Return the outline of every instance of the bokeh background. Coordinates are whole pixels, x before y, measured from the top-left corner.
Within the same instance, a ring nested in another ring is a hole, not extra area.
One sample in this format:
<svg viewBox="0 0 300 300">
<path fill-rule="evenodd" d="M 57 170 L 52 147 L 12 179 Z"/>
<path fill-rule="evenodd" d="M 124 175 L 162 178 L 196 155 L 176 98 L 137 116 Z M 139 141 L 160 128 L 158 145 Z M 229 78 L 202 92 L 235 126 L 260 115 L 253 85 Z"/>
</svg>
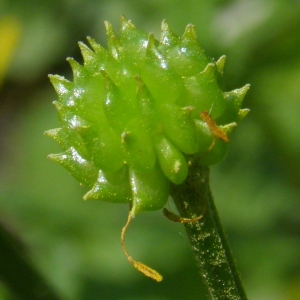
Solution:
<svg viewBox="0 0 300 300">
<path fill-rule="evenodd" d="M 46 74 L 61 74 L 72 80 L 71 71 L 65 58 L 70 56 L 82 62 L 77 44 L 89 35 L 106 46 L 103 20 L 109 20 L 118 32 L 120 15 L 124 14 L 138 27 L 159 37 L 161 19 L 166 19 L 174 32 L 181 36 L 187 23 L 195 24 L 199 40 L 208 55 L 217 58 L 226 53 L 225 80 L 226 91 L 251 83 L 251 88 L 243 104 L 252 111 L 234 132 L 226 161 L 212 168 L 212 188 L 216 203 L 250 299 L 261 300 L 300 300 L 300 216 L 299 211 L 300 183 L 300 0 L 200 0 L 44 0 L 40 1 L 0 0 L 0 221 L 17 236 L 34 265 L 63 299 L 146 300 L 206 299 L 206 294 L 193 259 L 191 250 L 183 227 L 165 219 L 161 212 L 143 213 L 136 218 L 129 229 L 126 239 L 128 249 L 132 256 L 159 270 L 164 276 L 164 281 L 158 284 L 137 273 L 127 261 L 120 247 L 120 231 L 126 220 L 128 211 L 127 206 L 100 202 L 82 202 L 82 196 L 86 191 L 62 168 L 46 159 L 47 154 L 61 151 L 55 142 L 43 136 L 45 130 L 58 127 L 56 112 L 51 102 L 57 98 Z M 15 299 L 4 283 L 0 283 L 0 299 Z"/>
</svg>

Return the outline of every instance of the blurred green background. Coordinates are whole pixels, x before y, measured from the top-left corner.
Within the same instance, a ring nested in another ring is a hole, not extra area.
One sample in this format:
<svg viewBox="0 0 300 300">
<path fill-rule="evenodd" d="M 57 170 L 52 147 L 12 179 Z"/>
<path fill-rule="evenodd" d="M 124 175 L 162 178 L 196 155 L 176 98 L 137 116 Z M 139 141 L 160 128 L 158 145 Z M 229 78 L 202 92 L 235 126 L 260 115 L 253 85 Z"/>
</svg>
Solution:
<svg viewBox="0 0 300 300">
<path fill-rule="evenodd" d="M 138 27 L 159 37 L 161 19 L 166 19 L 174 32 L 181 36 L 187 23 L 195 24 L 199 40 L 208 55 L 217 58 L 223 54 L 227 55 L 225 70 L 225 90 L 232 90 L 250 82 L 251 88 L 243 104 L 252 110 L 232 136 L 229 153 L 225 161 L 212 168 L 212 188 L 218 208 L 249 297 L 256 300 L 300 300 L 300 216 L 299 211 L 300 183 L 300 2 L 295 0 L 208 0 L 204 1 L 186 0 L 44 0 L 40 1 L 0 0 L 0 139 L 0 220 L 20 237 L 35 266 L 58 292 L 61 299 L 172 300 L 206 299 L 206 294 L 193 259 L 191 250 L 183 227 L 165 219 L 161 212 L 143 213 L 136 218 L 129 229 L 126 239 L 128 249 L 134 258 L 150 265 L 164 275 L 164 282 L 157 284 L 134 270 L 123 254 L 120 245 L 120 231 L 126 221 L 128 210 L 127 206 L 100 202 L 83 202 L 82 197 L 86 191 L 62 168 L 46 159 L 47 154 L 61 151 L 55 143 L 42 135 L 45 130 L 59 126 L 55 110 L 50 103 L 57 98 L 47 78 L 48 73 L 63 75 L 72 80 L 71 70 L 65 58 L 70 56 L 82 63 L 77 43 L 89 35 L 106 46 L 103 20 L 109 20 L 118 32 L 120 15 L 124 14 Z M 0 299 L 15 299 L 0 281 Z"/>
</svg>

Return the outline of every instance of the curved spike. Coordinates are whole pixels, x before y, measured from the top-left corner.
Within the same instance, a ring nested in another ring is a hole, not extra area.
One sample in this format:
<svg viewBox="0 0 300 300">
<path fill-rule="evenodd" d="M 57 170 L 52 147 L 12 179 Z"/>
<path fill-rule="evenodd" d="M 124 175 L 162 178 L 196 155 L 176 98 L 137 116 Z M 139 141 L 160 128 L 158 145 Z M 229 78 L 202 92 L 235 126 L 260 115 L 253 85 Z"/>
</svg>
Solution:
<svg viewBox="0 0 300 300">
<path fill-rule="evenodd" d="M 218 118 L 223 112 L 226 104 L 223 93 L 219 87 L 216 77 L 216 65 L 213 63 L 208 63 L 203 71 L 194 76 L 182 79 L 184 80 L 185 88 L 182 106 L 193 106 L 196 108 L 194 114 L 193 114 L 195 118 L 199 118 L 199 113 L 202 111 L 206 111 L 211 113 L 214 118 Z M 197 100 L 201 98 L 201 101 Z"/>
<path fill-rule="evenodd" d="M 95 53 L 99 54 L 97 53 L 102 53 L 104 48 L 99 44 L 92 38 L 89 36 L 87 36 L 87 40 L 92 48 L 95 52 Z"/>
<path fill-rule="evenodd" d="M 67 57 L 66 59 L 67 61 L 70 65 L 73 71 L 75 70 L 76 71 L 79 69 L 83 69 L 83 66 L 77 62 L 74 58 L 70 57 Z"/>
<path fill-rule="evenodd" d="M 220 126 L 218 127 L 224 132 L 226 133 L 224 134 L 230 134 L 235 127 L 237 127 L 237 123 L 235 122 L 233 122 L 228 124 Z"/>
<path fill-rule="evenodd" d="M 189 77 L 194 76 L 198 74 L 205 68 L 210 61 L 207 58 L 204 52 L 198 43 L 196 39 L 196 35 L 194 31 L 193 26 L 189 25 L 191 26 L 187 27 L 185 32 L 181 39 L 179 38 L 175 45 L 160 47 L 165 52 L 169 62 L 178 74 L 183 77 Z"/>
<path fill-rule="evenodd" d="M 104 172 L 101 170 L 99 170 L 97 182 L 94 185 L 92 189 L 85 194 L 83 198 L 85 201 L 90 199 L 107 201 L 115 203 L 128 203 L 132 200 L 132 196 L 130 187 L 129 180 L 128 168 L 126 166 L 115 172 Z"/>
<path fill-rule="evenodd" d="M 148 35 L 148 40 L 146 52 L 146 57 L 149 57 L 147 58 L 152 59 L 153 63 L 160 66 L 160 68 L 166 69 L 167 67 L 168 62 L 164 59 L 162 55 L 159 51 L 156 46 L 156 41 L 153 34 L 152 33 Z"/>
<path fill-rule="evenodd" d="M 76 61 L 73 58 L 69 57 L 65 60 L 67 60 L 71 67 L 72 68 L 74 81 L 75 82 L 79 79 L 83 78 L 84 77 L 86 73 L 86 69 Z"/>
<path fill-rule="evenodd" d="M 145 32 L 136 28 L 130 20 L 126 20 L 124 16 L 121 19 L 121 23 L 120 38 L 119 42 L 121 46 L 119 49 L 119 58 L 120 60 L 124 59 L 127 63 L 129 57 L 134 57 L 135 61 L 136 61 L 134 69 L 134 73 L 139 73 L 137 66 L 144 61 L 148 40 L 148 34 Z"/>
<path fill-rule="evenodd" d="M 96 57 L 95 64 L 92 66 L 94 71 L 97 72 L 102 69 L 106 69 L 107 67 L 107 65 L 111 65 L 115 63 L 117 63 L 116 62 L 113 56 L 109 53 L 108 54 L 108 50 L 106 49 L 95 41 L 95 40 L 89 37 L 87 37 L 87 39 L 92 48 L 95 52 Z"/>
<path fill-rule="evenodd" d="M 93 186 L 97 179 L 98 170 L 97 169 L 92 162 L 88 161 L 81 157 L 77 151 L 72 147 L 62 153 L 56 154 L 47 155 L 49 156 L 47 158 L 62 165 L 64 167 L 71 173 L 73 177 L 83 184 L 89 186 Z"/>
<path fill-rule="evenodd" d="M 218 117 L 217 122 L 220 124 L 226 124 L 235 121 L 235 122 L 239 122 L 249 111 L 247 108 L 245 111 L 240 109 L 242 105 L 243 100 L 250 86 L 251 85 L 247 84 L 245 86 L 239 89 L 236 89 L 229 92 L 225 92 L 224 91 L 223 96 L 225 100 L 225 109 L 222 115 Z"/>
<path fill-rule="evenodd" d="M 250 109 L 249 109 L 245 108 L 247 109 L 240 109 L 238 113 L 238 121 L 241 121 L 250 111 Z"/>
<path fill-rule="evenodd" d="M 162 44 L 169 47 L 176 46 L 174 45 L 178 44 L 179 40 L 178 36 L 173 33 L 170 29 L 166 21 L 167 20 L 163 20 L 162 22 L 161 29 L 160 44 Z"/>
<path fill-rule="evenodd" d="M 195 30 L 195 26 L 191 24 L 188 24 L 186 27 L 184 32 L 181 38 L 182 41 L 191 42 L 197 42 L 198 44 L 197 39 L 197 35 Z"/>
<path fill-rule="evenodd" d="M 108 49 L 112 56 L 116 59 L 118 59 L 119 55 L 120 42 L 113 28 L 112 24 L 107 21 L 105 21 L 104 24 L 105 24 L 107 39 L 107 43 Z"/>
<path fill-rule="evenodd" d="M 74 84 L 62 76 L 56 75 L 50 75 L 52 74 L 48 75 L 48 76 L 53 86 L 59 97 L 68 94 L 73 90 Z"/>
<path fill-rule="evenodd" d="M 158 103 L 161 101 L 163 103 L 171 103 L 176 101 L 181 93 L 183 86 L 181 79 L 174 71 L 174 70 L 167 59 L 157 48 L 155 44 L 156 43 L 153 35 L 151 34 L 148 39 L 148 45 L 146 51 L 146 59 L 144 60 L 144 64 L 141 70 L 141 76 L 146 84 L 151 93 Z"/>
<path fill-rule="evenodd" d="M 147 49 L 147 53 L 151 53 L 155 52 L 156 47 L 155 46 L 155 39 L 154 34 L 150 33 L 148 36 Z"/>
<path fill-rule="evenodd" d="M 226 57 L 225 55 L 224 55 L 220 57 L 216 63 L 216 65 L 218 72 L 222 75 L 223 75 L 224 65 L 225 65 Z"/>
<path fill-rule="evenodd" d="M 224 93 L 226 98 L 228 98 L 233 97 L 234 99 L 233 104 L 236 109 L 240 109 L 241 106 L 244 98 L 246 94 L 250 87 L 250 84 L 246 84 L 244 87 L 237 89 L 233 90 L 229 92 Z"/>
<path fill-rule="evenodd" d="M 63 109 L 66 108 L 64 105 L 57 101 L 53 101 L 52 103 L 55 107 L 59 113 L 62 112 Z"/>
<path fill-rule="evenodd" d="M 204 74 L 209 76 L 213 76 L 214 78 L 214 71 L 216 66 L 214 65 L 216 64 L 211 63 L 210 62 L 200 74 Z"/>
<path fill-rule="evenodd" d="M 116 36 L 116 34 L 111 23 L 107 21 L 104 21 L 104 26 L 105 24 L 107 38 L 109 38 L 109 40 L 112 36 Z"/>
<path fill-rule="evenodd" d="M 75 114 L 73 109 L 57 101 L 53 101 L 53 103 L 58 113 L 60 120 L 64 125 L 77 131 L 88 128 L 90 127 L 90 123 L 81 117 Z"/>
<path fill-rule="evenodd" d="M 189 24 L 188 26 L 187 24 L 185 31 L 180 40 L 179 45 L 181 49 L 185 49 L 186 48 L 190 50 L 188 52 L 194 53 L 193 52 L 198 56 L 199 63 L 201 59 L 202 60 L 202 64 L 208 62 L 209 62 L 203 50 L 200 46 L 197 39 L 197 36 L 194 25 Z"/>
<path fill-rule="evenodd" d="M 53 101 L 52 103 L 55 107 L 57 111 L 59 118 L 61 122 L 64 126 L 66 125 L 68 126 L 69 124 L 70 118 L 71 120 L 73 116 L 74 118 L 74 114 L 68 107 L 57 101 Z"/>
<path fill-rule="evenodd" d="M 45 132 L 44 135 L 53 138 L 60 146 L 63 150 L 66 150 L 73 146 L 80 155 L 84 158 L 89 160 L 90 156 L 87 150 L 86 146 L 79 133 L 75 130 L 73 130 L 69 128 L 58 128 L 56 129 L 50 130 Z"/>
<path fill-rule="evenodd" d="M 56 129 L 51 129 L 44 132 L 44 135 L 48 137 L 53 138 L 55 141 L 59 135 L 59 132 L 63 130 L 62 128 L 54 128 Z"/>
<path fill-rule="evenodd" d="M 86 45 L 82 42 L 79 42 L 78 44 L 82 55 L 84 60 L 84 65 L 87 66 L 93 61 L 97 58 L 95 52 L 94 52 Z"/>
<path fill-rule="evenodd" d="M 135 25 L 133 24 L 131 20 L 127 20 L 124 15 L 121 15 L 121 21 L 120 19 L 121 25 L 121 32 L 125 32 L 124 31 L 136 29 Z"/>
<path fill-rule="evenodd" d="M 44 135 L 53 139 L 60 145 L 63 150 L 66 150 L 71 147 L 71 145 L 68 140 L 67 138 L 66 131 L 62 128 L 55 128 L 57 129 L 52 129 L 45 132 Z"/>
<path fill-rule="evenodd" d="M 241 105 L 244 98 L 246 94 L 250 88 L 250 84 L 246 84 L 245 86 L 241 88 L 236 90 L 237 92 L 239 97 L 238 97 L 240 102 L 239 104 Z"/>
</svg>

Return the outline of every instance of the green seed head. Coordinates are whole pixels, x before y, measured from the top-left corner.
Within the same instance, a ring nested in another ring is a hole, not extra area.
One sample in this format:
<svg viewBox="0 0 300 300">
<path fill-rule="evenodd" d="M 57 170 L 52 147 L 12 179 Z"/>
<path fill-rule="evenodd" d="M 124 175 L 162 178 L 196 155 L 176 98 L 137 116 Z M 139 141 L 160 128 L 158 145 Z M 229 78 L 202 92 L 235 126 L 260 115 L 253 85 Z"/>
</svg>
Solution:
<svg viewBox="0 0 300 300">
<path fill-rule="evenodd" d="M 58 95 L 58 101 L 54 102 L 62 127 L 45 132 L 60 144 L 64 153 L 48 155 L 50 159 L 61 164 L 81 183 L 92 188 L 83 199 L 99 199 L 112 202 L 129 203 L 133 209 L 133 214 L 146 210 L 157 210 L 164 206 L 168 198 L 170 182 L 180 184 L 186 179 L 191 161 L 206 166 L 220 162 L 226 155 L 228 140 L 227 136 L 235 125 L 247 114 L 248 109 L 241 109 L 241 104 L 249 86 L 229 92 L 223 92 L 218 85 L 219 78 L 223 76 L 224 56 L 217 61 L 207 58 L 198 43 L 193 25 L 188 25 L 182 37 L 177 37 L 163 20 L 160 40 L 156 40 L 153 35 L 139 30 L 122 16 L 120 36 L 116 35 L 110 23 L 105 22 L 108 48 L 103 48 L 91 38 L 87 38 L 91 48 L 82 43 L 78 43 L 84 59 L 83 67 L 71 58 L 67 59 L 73 71 L 74 80 L 71 82 L 60 76 L 50 74 L 50 79 Z"/>
</svg>

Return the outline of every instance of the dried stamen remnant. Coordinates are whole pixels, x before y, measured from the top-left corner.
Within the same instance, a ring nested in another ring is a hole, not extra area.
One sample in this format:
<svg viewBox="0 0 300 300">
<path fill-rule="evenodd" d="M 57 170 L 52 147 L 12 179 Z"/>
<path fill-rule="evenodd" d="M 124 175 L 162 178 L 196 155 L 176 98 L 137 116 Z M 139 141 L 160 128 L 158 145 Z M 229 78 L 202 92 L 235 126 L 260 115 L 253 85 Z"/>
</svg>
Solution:
<svg viewBox="0 0 300 300">
<path fill-rule="evenodd" d="M 163 208 L 163 213 L 166 217 L 172 221 L 180 223 L 192 223 L 197 222 L 201 219 L 204 217 L 201 215 L 197 217 L 191 219 L 187 218 L 183 218 L 170 211 L 166 208 Z"/>
<path fill-rule="evenodd" d="M 123 228 L 121 234 L 121 242 L 122 248 L 128 260 L 135 268 L 146 276 L 149 277 L 158 282 L 161 282 L 163 278 L 159 273 L 151 268 L 140 262 L 138 262 L 132 259 L 132 258 L 127 251 L 125 245 L 125 235 L 126 231 L 132 220 L 133 219 L 131 211 L 129 213 L 127 222 Z"/>
<path fill-rule="evenodd" d="M 222 129 L 218 127 L 213 119 L 208 112 L 204 111 L 200 113 L 200 116 L 202 119 L 207 125 L 214 137 L 219 139 L 226 143 L 230 142 L 226 134 Z"/>
</svg>

